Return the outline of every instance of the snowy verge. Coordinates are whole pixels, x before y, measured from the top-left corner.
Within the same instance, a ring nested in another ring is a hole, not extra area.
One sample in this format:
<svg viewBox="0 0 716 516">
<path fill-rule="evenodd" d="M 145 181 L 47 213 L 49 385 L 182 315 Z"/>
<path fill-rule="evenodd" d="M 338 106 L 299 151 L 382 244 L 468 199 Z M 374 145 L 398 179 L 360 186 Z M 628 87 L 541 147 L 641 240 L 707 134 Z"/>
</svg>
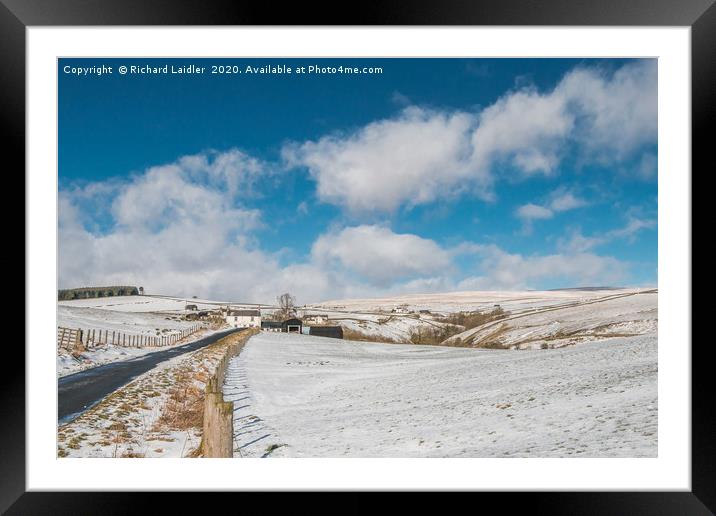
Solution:
<svg viewBox="0 0 716 516">
<path fill-rule="evenodd" d="M 58 426 L 57 457 L 113 457 L 122 458 L 145 457 L 179 457 L 196 456 L 201 442 L 205 384 L 224 355 L 229 345 L 237 338 L 242 338 L 241 333 L 235 333 L 207 346 L 178 356 L 163 362 L 105 398 L 69 423 Z"/>
</svg>

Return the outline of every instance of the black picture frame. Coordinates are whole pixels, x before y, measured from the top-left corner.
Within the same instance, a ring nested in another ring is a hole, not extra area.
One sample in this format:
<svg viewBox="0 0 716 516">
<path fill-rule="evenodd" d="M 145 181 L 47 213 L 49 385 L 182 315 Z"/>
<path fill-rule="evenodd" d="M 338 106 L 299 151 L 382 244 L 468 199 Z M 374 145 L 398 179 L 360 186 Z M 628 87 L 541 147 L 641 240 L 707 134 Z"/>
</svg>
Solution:
<svg viewBox="0 0 716 516">
<path fill-rule="evenodd" d="M 147 25 L 455 25 L 691 26 L 692 100 L 692 169 L 705 168 L 714 130 L 716 82 L 716 7 L 713 0 L 540 0 L 463 1 L 455 0 L 342 4 L 334 3 L 335 8 L 292 3 L 280 6 L 265 2 L 173 0 L 0 0 L 0 107 L 2 139 L 7 156 L 13 156 L 17 171 L 25 168 L 25 31 L 28 26 Z M 532 512 L 555 514 L 711 514 L 716 512 L 716 433 L 710 368 L 705 347 L 692 346 L 692 488 L 691 492 L 484 493 L 479 496 L 496 499 L 502 510 L 528 503 Z M 46 514 L 118 514 L 136 510 L 137 498 L 120 493 L 89 493 L 25 492 L 25 380 L 24 353 L 19 353 L 13 368 L 4 368 L 0 393 L 4 416 L 0 431 L 0 510 L 13 514 Z M 185 512 L 206 507 L 202 496 L 175 493 L 161 495 L 162 503 L 175 504 Z M 242 513 L 255 504 L 266 504 L 266 494 L 212 494 L 212 505 L 224 503 L 226 497 L 242 497 Z M 340 502 L 344 512 L 366 512 L 374 506 L 369 497 Z M 310 500 L 311 512 L 335 509 L 335 502 Z M 424 497 L 412 495 L 413 501 L 424 507 Z"/>
</svg>

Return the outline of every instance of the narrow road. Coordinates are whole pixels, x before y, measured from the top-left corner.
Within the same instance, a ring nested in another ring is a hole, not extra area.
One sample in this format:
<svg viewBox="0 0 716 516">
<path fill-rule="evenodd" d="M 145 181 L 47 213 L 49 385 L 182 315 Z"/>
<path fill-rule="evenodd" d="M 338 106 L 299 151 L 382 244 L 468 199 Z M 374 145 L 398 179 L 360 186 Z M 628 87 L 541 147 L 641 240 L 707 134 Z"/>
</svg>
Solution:
<svg viewBox="0 0 716 516">
<path fill-rule="evenodd" d="M 232 329 L 211 335 L 190 343 L 165 350 L 151 353 L 128 360 L 110 363 L 66 376 L 58 378 L 58 423 L 64 423 L 68 422 L 119 388 L 127 384 L 138 376 L 153 368 L 158 364 L 182 354 L 198 349 L 213 343 L 225 336 L 240 330 Z"/>
</svg>

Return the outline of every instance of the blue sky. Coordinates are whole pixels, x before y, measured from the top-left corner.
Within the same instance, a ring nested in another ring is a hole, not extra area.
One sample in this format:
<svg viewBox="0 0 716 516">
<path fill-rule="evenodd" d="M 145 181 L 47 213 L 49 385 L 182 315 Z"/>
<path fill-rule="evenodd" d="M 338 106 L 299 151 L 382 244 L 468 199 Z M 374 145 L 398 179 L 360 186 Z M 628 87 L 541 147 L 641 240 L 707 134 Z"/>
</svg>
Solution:
<svg viewBox="0 0 716 516">
<path fill-rule="evenodd" d="M 288 289 L 303 302 L 348 297 L 431 291 L 540 289 L 604 285 L 655 285 L 657 280 L 656 67 L 655 60 L 533 59 L 221 59 L 60 59 L 58 69 L 60 287 L 122 282 L 142 285 L 150 292 L 266 302 Z M 382 67 L 380 74 L 247 74 L 245 67 L 269 65 Z M 117 66 L 194 64 L 208 68 L 204 74 L 117 74 Z M 80 69 L 100 65 L 112 66 L 114 71 L 100 76 L 65 73 L 66 67 Z M 209 74 L 212 64 L 236 64 L 243 73 L 230 75 Z"/>
</svg>

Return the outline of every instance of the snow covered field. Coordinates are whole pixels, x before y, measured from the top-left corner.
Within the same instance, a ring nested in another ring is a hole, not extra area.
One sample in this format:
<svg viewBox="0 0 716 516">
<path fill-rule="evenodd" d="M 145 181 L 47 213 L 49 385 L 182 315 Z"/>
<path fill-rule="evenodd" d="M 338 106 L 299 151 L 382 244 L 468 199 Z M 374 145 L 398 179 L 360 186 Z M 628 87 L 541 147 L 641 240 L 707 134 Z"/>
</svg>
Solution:
<svg viewBox="0 0 716 516">
<path fill-rule="evenodd" d="M 265 333 L 252 338 L 239 356 L 230 363 L 224 390 L 226 400 L 235 402 L 234 425 L 236 456 L 255 457 L 655 457 L 657 453 L 657 335 L 655 331 L 638 336 L 613 338 L 559 349 L 531 350 L 494 350 L 353 342 L 291 334 Z"/>
<path fill-rule="evenodd" d="M 227 304 L 219 301 L 165 296 L 117 296 L 63 301 L 59 301 L 57 306 L 79 308 L 92 308 L 120 312 L 164 312 L 171 313 L 184 312 L 186 304 L 195 304 L 199 310 L 212 309 Z"/>
<path fill-rule="evenodd" d="M 58 320 L 58 326 L 69 328 L 80 328 L 86 330 L 90 329 L 116 331 L 133 335 L 147 335 L 151 336 L 160 335 L 187 329 L 196 324 L 196 322 L 181 320 L 178 316 L 149 312 L 127 312 L 116 310 L 60 305 L 57 312 Z"/>
<path fill-rule="evenodd" d="M 159 336 L 170 335 L 197 325 L 196 321 L 181 320 L 186 301 L 182 299 L 170 299 L 141 296 L 120 296 L 58 302 L 57 312 L 57 326 L 75 329 L 118 332 L 129 335 Z M 67 352 L 60 352 L 57 356 L 57 373 L 60 377 L 93 367 L 115 361 L 126 360 L 152 352 L 167 349 L 166 347 L 147 347 L 139 348 L 108 345 L 87 350 L 79 358 L 74 358 Z M 211 334 L 212 330 L 207 329 L 196 332 L 173 345 L 182 345 Z M 215 305 L 207 305 L 215 309 Z"/>
</svg>

